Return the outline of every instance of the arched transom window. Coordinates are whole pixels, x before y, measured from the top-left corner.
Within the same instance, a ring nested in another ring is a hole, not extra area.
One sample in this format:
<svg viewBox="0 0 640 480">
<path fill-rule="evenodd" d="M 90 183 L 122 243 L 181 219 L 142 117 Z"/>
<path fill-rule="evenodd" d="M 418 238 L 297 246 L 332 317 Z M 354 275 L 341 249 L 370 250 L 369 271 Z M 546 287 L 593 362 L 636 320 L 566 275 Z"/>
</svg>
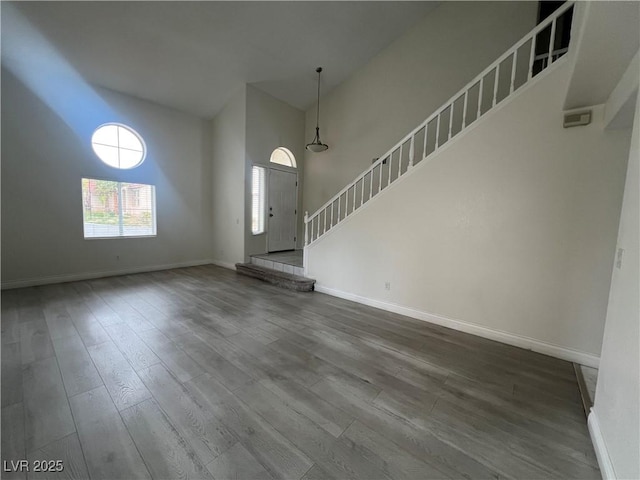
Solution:
<svg viewBox="0 0 640 480">
<path fill-rule="evenodd" d="M 277 147 L 272 153 L 270 158 L 270 162 L 273 163 L 290 167 L 295 168 L 297 167 L 295 158 L 291 151 L 284 147 Z"/>
</svg>

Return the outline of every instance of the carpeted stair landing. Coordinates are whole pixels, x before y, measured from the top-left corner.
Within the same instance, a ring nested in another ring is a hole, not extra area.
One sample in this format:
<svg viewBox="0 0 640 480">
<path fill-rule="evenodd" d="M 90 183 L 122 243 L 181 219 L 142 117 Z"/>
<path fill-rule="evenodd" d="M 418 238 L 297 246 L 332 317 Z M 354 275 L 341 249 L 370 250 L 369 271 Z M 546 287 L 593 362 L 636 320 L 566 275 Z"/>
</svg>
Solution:
<svg viewBox="0 0 640 480">
<path fill-rule="evenodd" d="M 272 269 L 249 263 L 238 263 L 235 265 L 238 273 L 259 279 L 280 287 L 296 291 L 305 292 L 309 292 L 314 290 L 315 280 L 301 276 Z"/>
</svg>

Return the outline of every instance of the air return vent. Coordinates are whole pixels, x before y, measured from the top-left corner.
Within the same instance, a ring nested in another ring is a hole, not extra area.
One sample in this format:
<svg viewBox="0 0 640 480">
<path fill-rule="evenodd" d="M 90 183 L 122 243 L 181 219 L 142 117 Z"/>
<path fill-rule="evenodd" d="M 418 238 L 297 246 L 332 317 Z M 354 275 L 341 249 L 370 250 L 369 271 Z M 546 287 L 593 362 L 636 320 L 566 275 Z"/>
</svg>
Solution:
<svg viewBox="0 0 640 480">
<path fill-rule="evenodd" d="M 564 116 L 563 128 L 566 128 L 579 126 L 583 126 L 587 125 L 591 123 L 591 109 L 586 111 L 567 113 Z"/>
</svg>

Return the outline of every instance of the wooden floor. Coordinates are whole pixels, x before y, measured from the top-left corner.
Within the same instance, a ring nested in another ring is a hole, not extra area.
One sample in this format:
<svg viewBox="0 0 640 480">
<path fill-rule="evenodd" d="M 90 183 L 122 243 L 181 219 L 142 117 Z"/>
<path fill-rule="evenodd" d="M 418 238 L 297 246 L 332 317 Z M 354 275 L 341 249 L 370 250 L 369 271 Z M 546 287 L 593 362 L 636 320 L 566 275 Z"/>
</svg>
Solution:
<svg viewBox="0 0 640 480">
<path fill-rule="evenodd" d="M 288 292 L 217 267 L 207 266 L 16 290 L 2 292 L 2 460 L 28 459 L 33 470 L 36 460 L 63 460 L 63 474 L 29 472 L 29 478 L 159 479 L 192 478 L 240 479 L 267 478 L 305 479 L 552 478 L 600 478 L 581 405 L 575 375 L 570 363 L 321 294 Z M 2 478 L 26 478 L 25 472 L 4 473 Z"/>
</svg>

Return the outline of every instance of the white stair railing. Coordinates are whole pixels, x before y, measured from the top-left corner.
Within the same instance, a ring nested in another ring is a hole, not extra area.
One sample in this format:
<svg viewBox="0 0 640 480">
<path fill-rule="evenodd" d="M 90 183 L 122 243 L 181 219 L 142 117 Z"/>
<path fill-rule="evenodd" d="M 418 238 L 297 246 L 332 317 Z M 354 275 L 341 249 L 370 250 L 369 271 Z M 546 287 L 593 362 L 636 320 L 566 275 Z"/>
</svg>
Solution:
<svg viewBox="0 0 640 480">
<path fill-rule="evenodd" d="M 438 151 L 441 147 L 545 69 L 568 51 L 568 45 L 562 45 L 562 32 L 558 28 L 569 28 L 574 1 L 564 4 L 538 25 L 459 91 L 423 122 L 401 140 L 342 190 L 311 215 L 305 212 L 305 247 L 314 242 L 361 207 L 368 201 L 409 171 L 419 162 Z M 543 46 L 542 41 L 550 29 L 548 44 Z M 421 160 L 416 161 L 416 152 Z"/>
</svg>

